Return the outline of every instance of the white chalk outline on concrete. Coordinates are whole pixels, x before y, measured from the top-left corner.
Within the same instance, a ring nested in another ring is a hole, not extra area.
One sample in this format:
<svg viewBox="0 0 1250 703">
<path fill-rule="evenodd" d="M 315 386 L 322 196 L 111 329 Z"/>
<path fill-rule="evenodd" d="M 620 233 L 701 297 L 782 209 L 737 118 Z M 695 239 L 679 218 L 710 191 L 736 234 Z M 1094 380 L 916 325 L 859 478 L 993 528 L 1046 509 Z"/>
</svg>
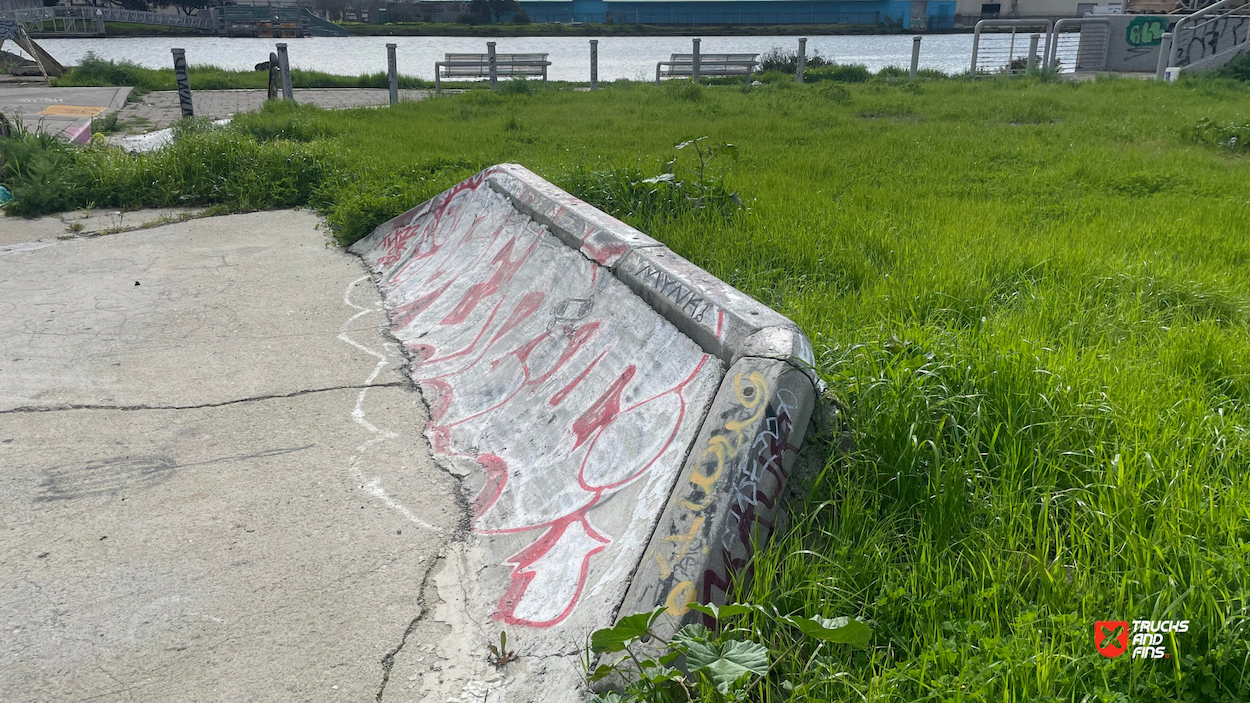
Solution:
<svg viewBox="0 0 1250 703">
<path fill-rule="evenodd" d="M 382 486 L 380 478 L 366 478 L 359 467 L 359 462 L 364 453 L 372 444 L 399 437 L 395 432 L 382 430 L 367 420 L 362 406 L 370 388 L 366 387 L 359 390 L 351 415 L 354 421 L 375 436 L 357 447 L 349 459 L 348 463 L 354 477 L 361 482 L 361 489 L 418 526 L 439 533 L 444 532 L 441 528 L 421 520 L 408 508 L 390 496 Z M 344 322 L 338 335 L 340 340 L 378 359 L 371 373 L 363 384 L 369 387 L 391 362 L 389 354 L 384 351 L 380 353 L 353 340 L 347 333 L 348 327 L 356 320 L 365 315 L 382 311 L 379 303 L 373 308 L 359 306 L 351 300 L 352 290 L 363 281 L 370 280 L 370 275 L 364 275 L 348 284 L 343 297 L 344 303 L 357 311 Z"/>
</svg>

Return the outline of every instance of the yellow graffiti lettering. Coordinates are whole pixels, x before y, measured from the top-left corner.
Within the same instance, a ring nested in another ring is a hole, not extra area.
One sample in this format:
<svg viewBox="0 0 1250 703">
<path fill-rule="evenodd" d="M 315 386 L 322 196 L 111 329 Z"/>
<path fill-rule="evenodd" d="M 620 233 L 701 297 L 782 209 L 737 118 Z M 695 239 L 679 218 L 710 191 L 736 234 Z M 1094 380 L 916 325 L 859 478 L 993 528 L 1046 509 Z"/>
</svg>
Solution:
<svg viewBox="0 0 1250 703">
<path fill-rule="evenodd" d="M 709 456 L 715 456 L 715 469 L 710 473 L 703 470 L 703 466 L 696 466 L 692 471 L 690 482 L 700 487 L 706 495 L 704 501 L 699 503 L 683 499 L 682 505 L 692 511 L 699 511 L 711 504 L 712 498 L 712 487 L 723 474 L 727 458 L 738 454 L 746 440 L 743 431 L 751 427 L 763 417 L 767 407 L 764 400 L 768 393 L 768 385 L 764 376 L 757 371 L 746 374 L 740 373 L 733 378 L 733 385 L 738 402 L 748 411 L 754 411 L 750 417 L 740 420 L 730 420 L 725 423 L 726 434 L 713 436 L 700 457 L 700 465 L 706 465 Z"/>
<path fill-rule="evenodd" d="M 675 585 L 670 591 L 665 602 L 668 614 L 674 617 L 680 617 L 685 615 L 689 610 L 688 604 L 695 600 L 696 590 L 693 582 L 689 581 L 682 581 Z"/>
</svg>

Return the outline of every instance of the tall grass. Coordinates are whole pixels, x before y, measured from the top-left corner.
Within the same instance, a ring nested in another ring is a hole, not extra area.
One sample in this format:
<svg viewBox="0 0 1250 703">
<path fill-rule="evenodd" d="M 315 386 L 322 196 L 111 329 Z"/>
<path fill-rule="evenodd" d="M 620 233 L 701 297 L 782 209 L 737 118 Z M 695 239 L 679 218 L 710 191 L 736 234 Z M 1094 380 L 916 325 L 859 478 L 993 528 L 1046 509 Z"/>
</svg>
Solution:
<svg viewBox="0 0 1250 703">
<path fill-rule="evenodd" d="M 779 673 L 757 693 L 765 701 L 793 700 L 782 681 L 801 686 L 808 701 L 1250 701 L 1247 607 L 1250 591 L 1250 268 L 1248 159 L 1193 138 L 1194 125 L 1244 122 L 1250 91 L 1229 81 L 1162 85 L 1147 82 L 935 81 L 910 86 L 874 78 L 865 82 L 702 88 L 685 83 L 605 86 L 599 91 L 478 92 L 380 110 L 268 112 L 235 121 L 228 139 L 251 144 L 249 168 L 277 169 L 280 158 L 302 159 L 315 184 L 278 189 L 323 207 L 345 243 L 483 165 L 515 160 L 586 196 L 669 244 L 677 252 L 796 320 L 816 343 L 820 371 L 842 411 L 837 435 L 812 440 L 826 453 L 813 475 L 795 478 L 804 497 L 791 505 L 791 527 L 761 553 L 744 598 L 809 615 L 857 615 L 874 623 L 875 640 L 867 652 L 806 651 L 801 665 Z M 630 185 L 663 173 L 679 142 L 702 136 L 739 147 L 716 174 L 745 206 L 716 216 L 642 208 Z M 1104 659 L 1093 651 L 1094 619 L 1188 619 L 1167 660 Z M 221 148 L 193 133 L 164 170 L 225 176 L 223 161 L 194 166 Z M 84 151 L 82 166 L 131 175 L 165 157 L 140 157 L 123 167 L 114 153 Z M 203 195 L 208 175 L 167 186 Z M 165 198 L 155 188 L 127 198 Z"/>
<path fill-rule="evenodd" d="M 127 61 L 102 60 L 90 53 L 79 63 L 53 82 L 57 86 L 133 86 L 138 94 L 154 91 L 171 91 L 177 89 L 173 68 L 149 69 Z M 230 70 L 208 65 L 189 65 L 188 80 L 194 90 L 265 89 L 268 85 L 268 71 Z M 349 76 L 292 68 L 291 74 L 293 88 L 385 88 L 389 86 L 386 72 Z M 400 88 L 415 89 L 432 87 L 432 83 L 416 77 L 400 75 Z M 267 61 L 267 56 L 257 55 L 257 63 Z"/>
</svg>

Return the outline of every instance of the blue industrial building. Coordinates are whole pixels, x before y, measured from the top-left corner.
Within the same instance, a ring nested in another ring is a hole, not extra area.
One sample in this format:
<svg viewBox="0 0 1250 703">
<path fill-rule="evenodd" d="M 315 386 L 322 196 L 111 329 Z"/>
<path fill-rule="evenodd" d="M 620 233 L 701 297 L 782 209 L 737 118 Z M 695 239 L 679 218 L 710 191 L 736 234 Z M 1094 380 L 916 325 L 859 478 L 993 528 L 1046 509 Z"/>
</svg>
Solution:
<svg viewBox="0 0 1250 703">
<path fill-rule="evenodd" d="M 952 28 L 954 20 L 956 0 L 560 0 L 519 0 L 532 22 L 556 22 L 617 23 L 663 25 L 882 24 L 913 30 Z"/>
</svg>

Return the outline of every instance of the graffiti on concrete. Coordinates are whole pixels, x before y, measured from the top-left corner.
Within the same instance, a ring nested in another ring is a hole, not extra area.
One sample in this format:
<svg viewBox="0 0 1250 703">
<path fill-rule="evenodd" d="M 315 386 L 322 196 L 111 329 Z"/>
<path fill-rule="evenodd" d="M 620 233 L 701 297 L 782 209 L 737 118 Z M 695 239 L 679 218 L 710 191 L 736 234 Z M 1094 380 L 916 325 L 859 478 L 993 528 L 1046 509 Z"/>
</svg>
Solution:
<svg viewBox="0 0 1250 703">
<path fill-rule="evenodd" d="M 761 372 L 742 372 L 732 379 L 737 405 L 733 412 L 719 419 L 719 426 L 702 450 L 681 506 L 690 512 L 682 522 L 685 528 L 663 538 L 671 546 L 666 557 L 663 550 L 654 551 L 661 578 L 669 582 L 663 602 L 674 617 L 684 616 L 691 601 L 711 602 L 729 589 L 732 575 L 749 567 L 754 545 L 766 542 L 775 525 L 758 513 L 761 505 L 772 510 L 789 475 L 783 464 L 786 451 L 797 451 L 789 441 L 796 399 L 789 389 L 779 389 L 771 403 L 769 385 Z M 708 533 L 708 523 L 716 519 L 718 484 L 732 482 L 732 497 L 719 539 Z M 710 560 L 717 567 L 704 569 L 709 551 L 719 549 L 720 559 Z M 762 428 L 752 436 L 748 432 L 757 426 Z M 700 588 L 695 581 L 696 576 L 702 583 Z"/>
<path fill-rule="evenodd" d="M 650 287 L 658 292 L 694 321 L 703 322 L 705 315 L 712 306 L 710 302 L 690 289 L 680 280 L 670 275 L 644 259 L 638 258 L 632 272 Z"/>
<path fill-rule="evenodd" d="M 0 41 L 9 40 L 16 40 L 20 34 L 20 26 L 16 21 L 4 19 L 0 19 Z"/>
<path fill-rule="evenodd" d="M 599 509 L 630 484 L 670 486 L 721 374 L 721 363 L 684 337 L 604 269 L 563 244 L 485 184 L 489 170 L 444 193 L 378 243 L 379 286 L 387 296 L 394 333 L 413 358 L 412 378 L 421 385 L 430 407 L 429 437 L 436 454 L 457 465 L 476 466 L 483 482 L 471 504 L 473 532 L 482 536 L 521 536 L 526 545 L 501 562 L 511 572 L 493 616 L 509 624 L 545 628 L 564 622 L 582 599 L 595 557 L 611 548 L 629 528 L 646 534 L 630 535 L 633 544 L 644 543 L 653 523 L 614 518 Z"/>
<path fill-rule="evenodd" d="M 1192 30 L 1184 28 L 1177 40 L 1177 66 L 1186 66 L 1215 55 L 1247 40 L 1247 33 L 1250 28 L 1250 16 L 1228 16 L 1196 25 Z"/>
<path fill-rule="evenodd" d="M 1163 18 L 1143 16 L 1134 18 L 1128 25 L 1126 29 L 1126 43 L 1131 47 L 1154 46 L 1160 45 L 1162 38 L 1168 27 L 1168 20 Z"/>
</svg>

